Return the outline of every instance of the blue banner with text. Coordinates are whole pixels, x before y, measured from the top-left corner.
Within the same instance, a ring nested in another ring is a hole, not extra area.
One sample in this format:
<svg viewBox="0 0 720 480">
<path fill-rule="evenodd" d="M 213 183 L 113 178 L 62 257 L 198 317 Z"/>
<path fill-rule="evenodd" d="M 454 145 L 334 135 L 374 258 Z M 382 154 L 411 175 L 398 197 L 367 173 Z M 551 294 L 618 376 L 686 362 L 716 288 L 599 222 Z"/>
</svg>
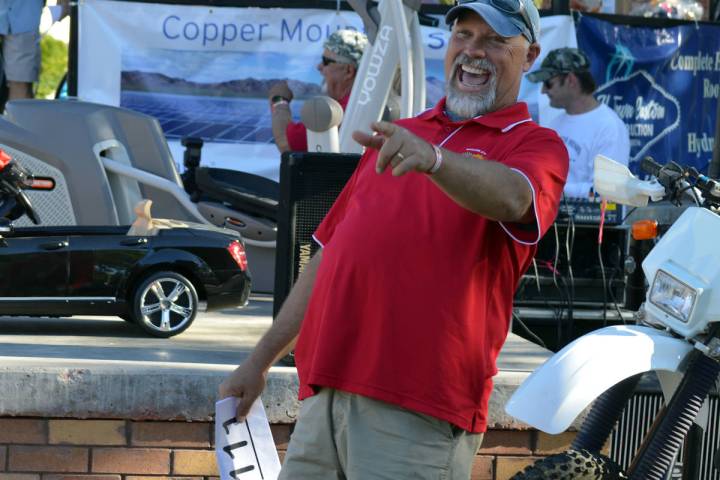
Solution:
<svg viewBox="0 0 720 480">
<path fill-rule="evenodd" d="M 599 85 L 595 97 L 615 110 L 629 127 L 631 145 L 630 169 L 639 175 L 640 160 L 649 155 L 662 164 L 672 161 L 694 167 L 705 173 L 712 158 L 718 97 L 720 93 L 720 52 L 719 48 L 720 25 L 692 24 L 669 27 L 642 27 L 617 24 L 582 14 L 576 21 L 578 47 L 590 56 L 592 73 Z"/>
</svg>

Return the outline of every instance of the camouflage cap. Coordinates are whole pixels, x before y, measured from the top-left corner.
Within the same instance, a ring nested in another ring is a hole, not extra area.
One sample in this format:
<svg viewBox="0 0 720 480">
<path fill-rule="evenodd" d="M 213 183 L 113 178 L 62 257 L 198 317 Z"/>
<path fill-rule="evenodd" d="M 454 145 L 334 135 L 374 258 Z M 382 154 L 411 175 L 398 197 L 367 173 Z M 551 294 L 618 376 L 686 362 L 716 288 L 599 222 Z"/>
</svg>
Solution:
<svg viewBox="0 0 720 480">
<path fill-rule="evenodd" d="M 575 48 L 559 48 L 549 52 L 541 64 L 540 68 L 528 74 L 527 79 L 532 82 L 542 82 L 558 75 L 590 70 L 590 62 L 587 56 L 582 52 Z"/>
<path fill-rule="evenodd" d="M 341 29 L 332 33 L 325 42 L 323 46 L 327 49 L 346 60 L 346 62 L 358 66 L 364 50 L 368 42 L 366 35 L 358 31 L 350 29 Z"/>
</svg>

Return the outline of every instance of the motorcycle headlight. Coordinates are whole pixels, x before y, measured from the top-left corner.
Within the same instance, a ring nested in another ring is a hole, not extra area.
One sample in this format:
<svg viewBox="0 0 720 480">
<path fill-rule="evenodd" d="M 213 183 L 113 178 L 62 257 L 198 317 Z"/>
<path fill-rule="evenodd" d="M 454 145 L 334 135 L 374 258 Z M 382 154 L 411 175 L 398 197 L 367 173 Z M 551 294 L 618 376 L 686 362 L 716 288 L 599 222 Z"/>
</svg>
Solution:
<svg viewBox="0 0 720 480">
<path fill-rule="evenodd" d="M 655 276 L 650 293 L 650 302 L 668 314 L 685 323 L 689 320 L 693 308 L 697 298 L 697 291 L 693 288 L 670 275 L 662 270 L 658 270 Z"/>
</svg>

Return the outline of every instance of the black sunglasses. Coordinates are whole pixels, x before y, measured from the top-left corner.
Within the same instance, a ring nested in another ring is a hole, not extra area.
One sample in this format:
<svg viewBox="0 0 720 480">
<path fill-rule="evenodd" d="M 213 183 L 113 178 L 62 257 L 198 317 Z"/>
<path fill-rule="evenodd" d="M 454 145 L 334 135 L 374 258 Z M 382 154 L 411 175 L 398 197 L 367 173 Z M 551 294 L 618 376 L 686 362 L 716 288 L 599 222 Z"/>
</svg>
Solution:
<svg viewBox="0 0 720 480">
<path fill-rule="evenodd" d="M 566 75 L 557 75 L 555 76 L 550 78 L 544 81 L 543 82 L 544 87 L 548 90 L 552 89 L 556 84 L 556 83 L 552 81 L 555 79 L 560 79 L 564 80 L 565 76 Z"/>
<path fill-rule="evenodd" d="M 525 5 L 525 0 L 487 0 L 482 3 L 489 3 L 497 9 L 509 14 L 515 14 L 520 15 L 526 27 L 527 27 L 531 43 L 535 43 L 537 41 L 532 24 L 527 12 Z M 455 5 L 463 5 L 476 2 L 479 0 L 456 0 Z"/>
<path fill-rule="evenodd" d="M 322 62 L 323 66 L 327 66 L 334 63 L 341 63 L 336 60 L 330 58 L 323 55 L 322 58 Z"/>
</svg>

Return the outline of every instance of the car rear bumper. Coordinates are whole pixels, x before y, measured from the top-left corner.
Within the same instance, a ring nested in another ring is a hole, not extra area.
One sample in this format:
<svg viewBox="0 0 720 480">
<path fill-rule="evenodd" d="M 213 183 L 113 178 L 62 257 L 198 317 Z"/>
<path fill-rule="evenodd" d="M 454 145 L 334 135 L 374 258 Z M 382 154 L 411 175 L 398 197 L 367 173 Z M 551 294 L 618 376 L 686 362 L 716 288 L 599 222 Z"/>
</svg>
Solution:
<svg viewBox="0 0 720 480">
<path fill-rule="evenodd" d="M 206 303 L 207 305 L 206 310 L 211 311 L 220 309 L 238 307 L 246 305 L 248 301 L 251 288 L 251 281 L 246 272 L 238 273 L 238 269 L 228 271 L 215 271 L 216 275 L 220 279 L 219 283 L 211 285 L 207 284 L 205 285 L 207 297 Z"/>
</svg>

